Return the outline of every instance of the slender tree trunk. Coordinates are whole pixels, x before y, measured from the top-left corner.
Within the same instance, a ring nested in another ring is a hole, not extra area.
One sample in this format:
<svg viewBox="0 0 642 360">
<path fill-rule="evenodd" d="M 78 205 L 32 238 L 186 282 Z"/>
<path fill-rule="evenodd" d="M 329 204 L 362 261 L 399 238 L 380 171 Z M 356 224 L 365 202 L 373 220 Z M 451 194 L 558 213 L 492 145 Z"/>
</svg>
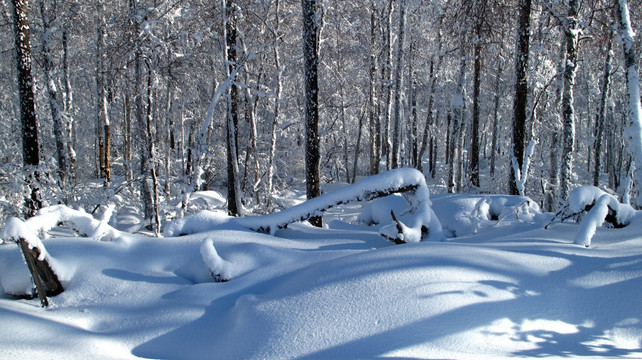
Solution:
<svg viewBox="0 0 642 360">
<path fill-rule="evenodd" d="M 499 125 L 499 112 L 500 96 L 501 74 L 503 66 L 501 60 L 498 60 L 497 65 L 497 70 L 494 88 L 494 103 L 493 118 L 492 139 L 491 143 L 490 166 L 490 174 L 492 178 L 495 174 L 496 160 L 498 149 Z"/>
<path fill-rule="evenodd" d="M 35 108 L 34 93 L 34 83 L 32 75 L 31 62 L 30 30 L 28 16 L 28 0 L 12 0 L 13 12 L 17 71 L 22 135 L 23 162 L 27 176 L 26 182 L 31 194 L 25 200 L 25 217 L 32 217 L 41 206 L 41 202 L 38 185 L 37 186 L 38 173 L 36 168 L 39 164 L 39 153 L 38 130 Z"/>
<path fill-rule="evenodd" d="M 625 137 L 628 141 L 628 150 L 635 164 L 634 183 L 637 190 L 637 200 L 636 204 L 637 208 L 642 208 L 642 197 L 641 193 L 642 183 L 642 143 L 642 107 L 640 101 L 640 94 L 639 75 L 637 67 L 637 54 L 634 48 L 633 38 L 634 34 L 631 25 L 627 0 L 618 0 L 618 9 L 617 13 L 620 27 L 620 36 L 622 39 L 625 62 L 625 67 L 627 82 L 627 93 L 629 126 L 625 132 Z"/>
<path fill-rule="evenodd" d="M 479 112 L 480 92 L 481 70 L 481 55 L 480 32 L 478 28 L 477 33 L 478 38 L 473 47 L 474 52 L 474 56 L 473 92 L 473 109 L 471 129 L 471 147 L 469 167 L 470 182 L 473 186 L 478 188 L 480 186 L 479 171 Z"/>
<path fill-rule="evenodd" d="M 430 66 L 430 88 L 427 112 L 422 139 L 422 144 L 418 156 L 418 170 L 422 172 L 423 166 L 423 162 L 422 160 L 425 154 L 428 143 L 428 139 L 429 133 L 432 133 L 431 129 L 434 124 L 435 119 L 433 113 L 434 102 L 437 80 L 437 76 L 441 68 L 443 57 L 442 46 L 442 36 L 441 27 L 443 19 L 442 17 L 439 21 L 440 26 L 437 32 L 437 43 L 438 45 L 436 66 L 435 64 L 434 55 L 431 59 Z M 433 151 L 430 157 L 431 171 L 433 173 L 433 168 L 432 164 L 436 160 L 432 157 L 436 154 Z M 434 143 L 434 138 L 431 134 L 430 143 Z M 448 149 L 448 145 L 446 145 L 446 149 Z"/>
<path fill-rule="evenodd" d="M 595 133 L 595 143 L 594 154 L 595 160 L 593 172 L 593 186 L 599 186 L 599 179 L 601 174 L 602 164 L 602 155 L 604 132 L 604 125 L 606 120 L 607 110 L 607 105 L 610 89 L 610 78 L 612 53 L 611 49 L 612 45 L 612 40 L 608 38 L 607 47 L 607 53 L 604 65 L 604 71 L 603 76 L 601 96 L 597 118 Z"/>
<path fill-rule="evenodd" d="M 101 0 L 97 2 L 97 27 L 96 50 L 96 60 L 97 64 L 96 69 L 97 102 L 96 106 L 97 110 L 98 124 L 102 129 L 97 132 L 102 133 L 99 137 L 99 143 L 103 143 L 102 151 L 99 152 L 100 160 L 100 176 L 105 179 L 105 186 L 109 186 L 111 182 L 111 160 L 110 150 L 111 146 L 110 131 L 110 120 L 109 120 L 106 77 L 106 50 L 105 33 L 106 27 L 104 3 Z"/>
<path fill-rule="evenodd" d="M 382 140 L 382 151 L 386 156 L 386 161 L 387 169 L 391 170 L 392 152 L 392 141 L 390 136 L 392 112 L 392 56 L 392 37 L 391 33 L 392 23 L 393 0 L 390 0 L 388 4 L 386 15 L 387 18 L 384 31 L 385 35 L 385 42 L 384 47 L 385 55 L 384 55 L 386 63 L 382 70 L 382 86 L 385 93 L 384 108 L 384 116 Z"/>
<path fill-rule="evenodd" d="M 528 89 L 527 76 L 530 30 L 531 0 L 520 0 L 520 8 L 517 37 L 517 41 L 515 61 L 515 70 L 516 78 L 514 103 L 513 104 L 513 123 L 512 136 L 513 152 L 512 156 L 516 158 L 518 164 L 518 168 L 522 168 L 524 157 L 526 122 Z M 516 175 L 513 171 L 512 165 L 510 168 L 509 193 L 516 196 L 519 192 L 516 185 Z"/>
<path fill-rule="evenodd" d="M 574 90 L 577 62 L 579 22 L 577 18 L 579 4 L 579 0 L 570 0 L 568 13 L 566 17 L 566 23 L 564 28 L 566 43 L 566 58 L 563 79 L 564 83 L 563 87 L 562 104 L 563 128 L 562 153 L 562 165 L 560 179 L 560 200 L 567 200 L 572 187 L 573 167 L 573 162 L 575 147 L 575 129 Z"/>
<path fill-rule="evenodd" d="M 401 166 L 401 111 L 402 103 L 401 103 L 403 60 L 403 50 L 405 34 L 406 0 L 401 0 L 400 9 L 400 14 L 398 36 L 398 46 L 396 64 L 394 90 L 395 88 L 393 123 L 394 127 L 392 145 L 392 163 L 391 168 L 397 168 Z"/>
<path fill-rule="evenodd" d="M 239 184 L 238 153 L 238 89 L 233 83 L 228 89 L 227 94 L 228 106 L 226 126 L 227 144 L 227 179 L 228 201 L 228 213 L 232 216 L 237 216 L 241 214 L 241 197 Z M 237 65 L 237 6 L 233 0 L 224 0 L 226 25 L 225 26 L 225 57 L 228 63 L 226 68 L 228 77 L 231 75 Z"/>
<path fill-rule="evenodd" d="M 376 44 L 376 15 L 375 2 L 373 0 L 370 5 L 371 9 L 370 14 L 370 58 L 369 81 L 370 85 L 369 89 L 368 106 L 368 115 L 370 142 L 369 151 L 369 174 L 374 175 L 378 173 L 381 153 L 381 143 L 380 138 L 381 124 L 376 112 L 377 107 L 375 103 L 376 99 L 376 88 L 375 79 L 377 67 Z"/>
<path fill-rule="evenodd" d="M 461 125 L 463 118 L 463 112 L 464 100 L 463 95 L 465 83 L 465 73 L 466 65 L 464 48 L 462 46 L 460 60 L 460 69 L 457 86 L 457 89 L 451 100 L 451 107 L 453 127 L 450 134 L 449 149 L 448 148 L 449 156 L 448 189 L 448 193 L 453 193 L 458 188 L 457 183 L 460 182 L 461 175 L 458 159 L 459 158 L 458 153 L 461 153 L 460 140 Z"/>
<path fill-rule="evenodd" d="M 63 75 L 65 88 L 64 97 L 64 112 L 66 116 L 66 125 L 65 129 L 67 141 L 66 146 L 66 153 L 69 161 L 67 168 L 68 173 L 67 177 L 71 182 L 75 177 L 75 173 L 76 155 L 73 147 L 74 131 L 73 91 L 70 76 L 69 60 L 68 37 L 69 31 L 67 27 L 63 25 L 62 34 L 63 60 Z"/>
<path fill-rule="evenodd" d="M 278 121 L 281 98 L 280 100 L 282 86 L 281 75 L 280 51 L 279 46 L 280 41 L 279 26 L 280 19 L 279 14 L 280 9 L 279 0 L 275 0 L 275 17 L 273 33 L 273 53 L 275 68 L 276 85 L 275 94 L 273 116 L 270 133 L 270 144 L 268 158 L 267 183 L 267 207 L 269 211 L 272 204 L 273 180 L 274 174 L 274 162 L 276 150 L 276 145 L 278 126 Z"/>
<path fill-rule="evenodd" d="M 56 146 L 56 152 L 58 163 L 58 173 L 60 180 L 60 186 L 64 191 L 67 180 L 67 176 L 69 172 L 68 165 L 68 153 L 65 145 L 63 117 L 61 104 L 59 102 L 59 96 L 57 88 L 55 84 L 54 62 L 51 47 L 51 37 L 53 29 L 50 13 L 55 13 L 56 9 L 47 9 L 45 1 L 41 1 L 40 8 L 43 24 L 43 67 L 50 109 L 53 122 L 53 129 Z"/>
<path fill-rule="evenodd" d="M 305 85 L 305 115 L 306 147 L 305 151 L 306 183 L 306 195 L 307 199 L 311 199 L 320 195 L 320 160 L 318 126 L 318 94 L 319 90 L 317 69 L 318 65 L 318 32 L 316 0 L 301 0 L 303 17 L 303 42 Z M 315 226 L 322 226 L 322 218 L 318 216 L 310 219 L 310 223 Z"/>
</svg>

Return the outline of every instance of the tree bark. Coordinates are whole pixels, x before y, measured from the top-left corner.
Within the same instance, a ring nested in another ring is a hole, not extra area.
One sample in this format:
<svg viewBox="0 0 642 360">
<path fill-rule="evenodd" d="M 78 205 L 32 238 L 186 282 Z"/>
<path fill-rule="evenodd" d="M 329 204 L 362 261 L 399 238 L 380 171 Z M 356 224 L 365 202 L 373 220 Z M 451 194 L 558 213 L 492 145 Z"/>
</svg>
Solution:
<svg viewBox="0 0 642 360">
<path fill-rule="evenodd" d="M 228 106 L 226 126 L 226 133 L 227 137 L 226 142 L 227 166 L 228 214 L 231 216 L 237 216 L 241 214 L 241 197 L 239 183 L 238 154 L 238 90 L 234 83 L 228 87 L 227 94 Z M 228 65 L 226 69 L 228 77 L 234 70 L 237 65 L 237 6 L 233 0 L 224 0 L 225 12 L 225 57 Z"/>
<path fill-rule="evenodd" d="M 639 75 L 637 67 L 637 56 L 634 46 L 633 38 L 634 34 L 631 25 L 627 0 L 618 0 L 618 7 L 617 12 L 620 28 L 620 36 L 622 39 L 623 49 L 625 60 L 625 67 L 627 83 L 627 94 L 628 108 L 629 126 L 625 131 L 625 137 L 628 141 L 628 150 L 635 164 L 634 181 L 637 191 L 637 199 L 636 204 L 637 208 L 642 208 L 642 198 L 641 194 L 642 182 L 642 148 L 642 107 L 640 101 L 640 94 Z"/>
<path fill-rule="evenodd" d="M 574 90 L 577 62 L 579 22 L 577 18 L 579 4 L 579 0 L 570 0 L 568 13 L 565 19 L 564 29 L 566 44 L 566 57 L 563 78 L 562 111 L 563 121 L 562 156 L 562 164 L 560 178 L 560 200 L 567 200 L 572 187 L 573 167 L 573 162 L 575 147 L 575 127 Z"/>
<path fill-rule="evenodd" d="M 401 109 L 402 105 L 401 103 L 403 59 L 403 50 L 405 34 L 406 0 L 401 0 L 400 9 L 400 14 L 397 44 L 398 45 L 396 62 L 394 92 L 395 90 L 394 105 L 393 124 L 394 126 L 392 144 L 392 159 L 391 168 L 393 169 L 401 166 Z"/>
<path fill-rule="evenodd" d="M 376 15 L 375 2 L 372 0 L 370 7 L 370 48 L 369 46 L 370 56 L 369 83 L 370 82 L 368 102 L 368 117 L 370 141 L 369 152 L 369 175 L 376 175 L 379 171 L 379 164 L 381 156 L 381 140 L 380 136 L 381 128 L 381 123 L 376 111 L 377 107 L 375 103 L 376 99 L 376 86 L 375 79 L 377 67 L 376 44 Z"/>
<path fill-rule="evenodd" d="M 600 102 L 599 107 L 599 111 L 597 115 L 597 119 L 595 133 L 595 141 L 594 154 L 595 160 L 593 172 L 593 186 L 599 186 L 599 179 L 601 174 L 602 164 L 602 155 L 604 131 L 604 125 L 606 120 L 607 110 L 607 105 L 610 89 L 610 80 L 612 52 L 611 50 L 612 44 L 612 39 L 607 39 L 607 52 L 604 67 Z"/>
<path fill-rule="evenodd" d="M 301 0 L 303 19 L 303 43 L 305 83 L 305 138 L 306 198 L 311 199 L 320 195 L 320 159 L 318 126 L 318 94 L 319 90 L 317 69 L 318 67 L 318 32 L 316 0 Z M 320 216 L 310 217 L 310 223 L 315 226 L 322 226 L 322 219 Z"/>
<path fill-rule="evenodd" d="M 30 30 L 28 16 L 28 0 L 13 0 L 14 36 L 16 53 L 18 84 L 22 138 L 23 163 L 27 174 L 26 182 L 31 194 L 25 200 L 25 215 L 30 218 L 42 206 L 37 182 L 38 174 L 36 168 L 39 164 L 39 150 L 37 118 L 36 117 L 34 96 L 30 39 Z"/>
<path fill-rule="evenodd" d="M 67 180 L 67 176 L 69 172 L 68 165 L 69 164 L 64 135 L 65 129 L 62 112 L 63 108 L 59 101 L 59 96 L 55 81 L 54 64 L 51 46 L 51 37 L 53 29 L 52 22 L 51 13 L 55 13 L 56 9 L 47 9 L 45 1 L 41 1 L 40 6 L 40 11 L 43 23 L 43 39 L 42 43 L 43 53 L 43 66 L 50 110 L 53 122 L 53 129 L 56 146 L 56 156 L 58 163 L 58 173 L 60 186 L 64 191 Z"/>
<path fill-rule="evenodd" d="M 282 72 L 281 67 L 279 42 L 280 44 L 279 24 L 280 20 L 279 13 L 280 9 L 279 0 L 275 0 L 275 23 L 272 34 L 273 36 L 273 53 L 275 69 L 276 84 L 273 115 L 270 133 L 270 142 L 268 158 L 267 183 L 267 208 L 269 209 L 272 204 L 272 200 L 274 169 L 274 160 L 276 152 L 276 146 L 280 106 L 281 98 L 280 100 L 282 86 L 281 75 Z"/>
<path fill-rule="evenodd" d="M 480 92 L 481 70 L 481 55 L 480 32 L 478 29 L 477 34 L 478 38 L 473 46 L 474 52 L 474 62 L 473 66 L 474 70 L 473 79 L 473 109 L 471 129 L 471 149 L 469 167 L 469 178 L 471 185 L 478 188 L 480 186 L 479 161 L 479 112 Z"/>
<path fill-rule="evenodd" d="M 522 168 L 524 157 L 528 90 L 527 75 L 529 51 L 530 27 L 531 5 L 531 0 L 520 0 L 520 10 L 518 24 L 517 40 L 515 62 L 515 70 L 516 78 L 514 103 L 513 104 L 513 124 L 512 133 L 513 155 L 516 159 L 519 166 L 518 168 Z M 513 171 L 513 166 L 510 166 L 509 193 L 516 196 L 519 192 L 516 183 L 516 175 Z"/>
</svg>

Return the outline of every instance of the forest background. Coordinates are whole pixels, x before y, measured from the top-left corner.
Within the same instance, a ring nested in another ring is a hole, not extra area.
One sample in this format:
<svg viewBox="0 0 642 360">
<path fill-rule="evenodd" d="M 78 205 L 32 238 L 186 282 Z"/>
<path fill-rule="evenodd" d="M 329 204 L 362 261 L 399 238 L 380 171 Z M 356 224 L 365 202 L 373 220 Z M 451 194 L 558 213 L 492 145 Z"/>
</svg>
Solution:
<svg viewBox="0 0 642 360">
<path fill-rule="evenodd" d="M 556 209 L 572 187 L 582 184 L 596 185 L 629 201 L 629 193 L 635 198 L 634 165 L 628 131 L 631 120 L 627 83 L 626 37 L 622 37 L 622 5 L 628 9 L 634 30 L 640 22 L 640 1 L 454 0 L 293 1 L 103 0 L 36 0 L 31 2 L 2 0 L 0 18 L 0 194 L 0 221 L 10 216 L 27 216 L 35 207 L 63 203 L 91 211 L 113 202 L 137 212 L 152 225 L 183 215 L 192 191 L 228 188 L 228 205 L 236 203 L 230 214 L 265 213 L 282 207 L 272 195 L 310 181 L 305 157 L 310 154 L 303 38 L 312 36 L 318 75 L 318 126 L 319 182 L 348 182 L 387 169 L 406 166 L 424 171 L 433 192 L 524 193 L 549 211 Z M 36 162 L 27 162 L 25 127 L 21 115 L 20 77 L 16 68 L 16 33 L 26 28 L 14 27 L 14 9 L 28 9 L 32 82 L 36 125 Z M 302 4 L 312 3 L 314 30 L 305 32 Z M 633 38 L 631 49 L 640 49 L 639 38 Z"/>
</svg>

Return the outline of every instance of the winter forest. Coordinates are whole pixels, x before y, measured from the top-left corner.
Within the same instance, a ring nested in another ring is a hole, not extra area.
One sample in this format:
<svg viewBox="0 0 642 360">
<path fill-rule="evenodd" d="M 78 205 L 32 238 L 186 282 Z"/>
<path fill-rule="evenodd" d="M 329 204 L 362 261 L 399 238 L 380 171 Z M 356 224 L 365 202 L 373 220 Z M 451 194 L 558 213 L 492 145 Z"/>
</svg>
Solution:
<svg viewBox="0 0 642 360">
<path fill-rule="evenodd" d="M 9 358 L 383 358 L 490 358 L 538 357 L 637 358 L 642 355 L 642 321 L 639 294 L 642 266 L 642 117 L 639 70 L 642 0 L 113 0 L 0 0 L 0 297 L 0 346 Z"/>
<path fill-rule="evenodd" d="M 30 183 L 40 189 L 36 203 L 105 205 L 116 195 L 124 197 L 151 222 L 157 211 L 161 221 L 178 215 L 158 206 L 182 200 L 185 194 L 202 189 L 231 189 L 230 214 L 241 214 L 243 208 L 269 213 L 275 206 L 271 196 L 293 184 L 306 182 L 306 120 L 302 11 L 300 1 L 90 1 L 43 0 L 17 3 L 28 13 L 35 119 L 32 137 L 21 126 L 12 1 L 3 1 L 1 109 L 2 157 L 1 162 L 2 218 L 23 214 Z M 319 182 L 347 182 L 391 168 L 415 167 L 434 180 L 436 192 L 525 193 L 551 212 L 576 184 L 601 186 L 621 195 L 628 194 L 635 168 L 626 134 L 630 121 L 627 93 L 627 69 L 618 1 L 403 1 L 318 1 L 312 15 L 316 22 L 311 46 L 317 49 L 318 104 L 315 125 Z M 534 144 L 524 188 L 517 190 L 512 163 L 513 153 L 521 169 L 531 140 Z M 630 22 L 634 28 L 639 14 L 637 0 L 628 3 Z M 24 142 L 33 142 L 34 160 L 22 148 Z M 633 38 L 631 57 L 637 59 L 638 38 Z M 38 172 L 28 183 L 24 176 Z"/>
</svg>

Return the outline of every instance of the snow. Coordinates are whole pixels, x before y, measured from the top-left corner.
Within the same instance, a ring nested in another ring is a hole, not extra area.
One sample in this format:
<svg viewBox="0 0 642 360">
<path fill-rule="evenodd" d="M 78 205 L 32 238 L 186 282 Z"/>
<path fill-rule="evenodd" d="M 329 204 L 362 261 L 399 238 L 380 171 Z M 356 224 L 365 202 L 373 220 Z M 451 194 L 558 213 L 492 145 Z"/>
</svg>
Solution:
<svg viewBox="0 0 642 360">
<path fill-rule="evenodd" d="M 154 358 L 172 359 L 409 358 L 501 359 L 518 358 L 642 358 L 642 305 L 639 294 L 642 276 L 642 221 L 633 215 L 628 226 L 619 229 L 596 227 L 589 249 L 572 242 L 581 224 L 562 223 L 543 229 L 551 215 L 541 213 L 537 205 L 522 196 L 446 194 L 419 201 L 409 196 L 405 207 L 414 210 L 405 214 L 398 194 L 374 201 L 356 201 L 324 211 L 324 229 L 297 222 L 268 234 L 249 230 L 243 222 L 216 211 L 205 211 L 169 226 L 161 239 L 107 228 L 114 238 L 128 241 L 98 241 L 104 237 L 92 230 L 83 235 L 50 227 L 52 219 L 64 219 L 66 224 L 87 225 L 89 231 L 104 223 L 83 212 L 55 207 L 24 223 L 10 219 L 1 237 L 29 233 L 34 237 L 43 231 L 49 236 L 41 241 L 50 257 L 69 271 L 63 293 L 50 299 L 50 307 L 42 310 L 37 299 L 23 300 L 0 296 L 0 346 L 3 359 L 57 359 L 80 358 L 115 359 Z M 419 242 L 395 245 L 378 235 L 389 221 L 384 212 L 392 207 L 408 227 L 413 217 L 443 226 L 444 242 L 425 238 Z M 410 184 L 416 180 L 410 171 L 400 176 L 385 176 L 335 190 L 323 201 L 336 200 L 367 186 Z M 15 243 L 0 245 L 0 278 L 10 271 L 27 271 Z M 28 278 L 10 277 L 30 288 Z M 211 274 L 217 275 L 227 282 L 215 282 Z"/>
</svg>

